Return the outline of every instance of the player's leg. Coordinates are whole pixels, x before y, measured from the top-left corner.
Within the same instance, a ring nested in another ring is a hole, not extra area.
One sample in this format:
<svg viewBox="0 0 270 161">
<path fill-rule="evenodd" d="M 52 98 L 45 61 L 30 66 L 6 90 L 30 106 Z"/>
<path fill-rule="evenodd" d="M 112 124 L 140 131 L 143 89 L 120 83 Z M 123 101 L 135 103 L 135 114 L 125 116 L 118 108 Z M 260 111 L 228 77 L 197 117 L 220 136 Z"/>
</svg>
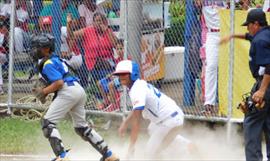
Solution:
<svg viewBox="0 0 270 161">
<path fill-rule="evenodd" d="M 61 137 L 59 132 L 56 126 L 58 122 L 66 116 L 66 115 L 74 105 L 77 102 L 73 101 L 76 100 L 77 95 L 72 90 L 72 88 L 69 88 L 65 83 L 63 87 L 60 91 L 59 90 L 56 97 L 50 105 L 48 110 L 41 121 L 42 128 L 44 135 L 48 139 L 53 150 L 56 156 L 57 157 L 62 156 L 60 157 L 64 157 L 65 152 Z"/>
<path fill-rule="evenodd" d="M 85 111 L 84 107 L 86 100 L 86 95 L 83 88 L 78 85 L 77 87 L 80 92 L 77 94 L 81 97 L 80 98 L 77 103 L 72 109 L 70 112 L 69 112 L 73 120 L 74 127 L 77 134 L 82 137 L 82 139 L 89 142 L 102 156 L 102 160 L 107 161 L 115 161 L 119 160 L 112 152 L 108 147 L 107 143 L 106 143 L 100 135 L 93 129 L 89 127 L 87 122 L 85 119 Z"/>
<path fill-rule="evenodd" d="M 148 127 L 148 132 L 150 136 L 147 142 L 145 150 L 145 155 L 146 159 L 155 159 L 159 158 L 159 153 L 160 147 L 162 144 L 163 140 L 170 130 L 172 128 L 169 128 L 165 126 L 159 125 L 152 123 L 150 123 Z"/>
</svg>

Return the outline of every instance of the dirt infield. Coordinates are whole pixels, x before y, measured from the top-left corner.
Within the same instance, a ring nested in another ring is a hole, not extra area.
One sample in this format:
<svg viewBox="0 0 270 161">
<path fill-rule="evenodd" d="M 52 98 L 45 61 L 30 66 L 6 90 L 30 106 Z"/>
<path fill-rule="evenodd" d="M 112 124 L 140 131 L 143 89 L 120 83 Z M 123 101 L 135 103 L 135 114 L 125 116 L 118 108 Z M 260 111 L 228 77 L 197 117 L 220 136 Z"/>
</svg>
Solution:
<svg viewBox="0 0 270 161">
<path fill-rule="evenodd" d="M 190 140 L 198 147 L 192 151 L 186 151 L 184 147 L 179 146 L 172 149 L 168 149 L 164 150 L 161 156 L 160 160 L 228 160 L 245 160 L 242 131 L 239 125 L 234 125 L 231 139 L 226 140 L 226 126 L 222 125 L 212 124 L 210 127 L 208 123 L 197 122 L 193 122 L 187 121 L 185 125 L 181 134 Z M 72 149 L 69 153 L 69 157 L 71 161 L 86 161 L 99 160 L 100 156 L 89 144 L 76 137 L 77 138 L 64 138 L 67 139 L 73 139 L 74 141 L 70 144 L 65 146 Z M 120 156 L 121 160 L 126 160 L 126 155 L 129 140 L 128 137 L 124 138 L 119 138 L 117 135 L 117 131 L 115 127 L 108 129 L 104 134 L 106 134 L 104 138 L 109 144 L 112 150 Z M 10 155 L 0 154 L 0 161 L 19 160 L 39 161 L 44 160 L 48 161 L 53 158 L 53 155 L 48 144 L 44 146 L 44 151 L 39 152 L 39 154 L 18 155 Z M 147 140 L 147 134 L 144 133 L 140 135 L 136 149 L 135 155 L 130 160 L 145 160 L 144 155 L 144 151 L 145 143 Z M 265 152 L 265 147 L 263 145 L 264 159 L 266 159 Z"/>
</svg>

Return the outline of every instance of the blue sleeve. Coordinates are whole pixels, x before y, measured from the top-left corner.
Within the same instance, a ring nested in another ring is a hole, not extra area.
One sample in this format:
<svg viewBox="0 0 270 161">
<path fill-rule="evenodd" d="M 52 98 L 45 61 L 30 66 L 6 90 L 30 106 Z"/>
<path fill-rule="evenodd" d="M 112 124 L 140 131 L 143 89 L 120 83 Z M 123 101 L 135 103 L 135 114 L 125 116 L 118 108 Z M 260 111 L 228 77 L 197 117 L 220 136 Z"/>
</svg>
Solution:
<svg viewBox="0 0 270 161">
<path fill-rule="evenodd" d="M 144 106 L 140 106 L 132 109 L 134 110 L 132 111 L 137 110 L 144 110 L 145 107 Z"/>
<path fill-rule="evenodd" d="M 44 74 L 45 74 L 51 83 L 57 81 L 57 80 L 61 80 L 62 78 L 62 74 L 58 71 L 57 71 L 55 66 L 51 63 L 44 65 L 42 72 Z"/>
<path fill-rule="evenodd" d="M 270 41 L 260 40 L 255 43 L 256 53 L 256 64 L 259 65 L 266 66 L 264 65 L 270 64 Z"/>
</svg>

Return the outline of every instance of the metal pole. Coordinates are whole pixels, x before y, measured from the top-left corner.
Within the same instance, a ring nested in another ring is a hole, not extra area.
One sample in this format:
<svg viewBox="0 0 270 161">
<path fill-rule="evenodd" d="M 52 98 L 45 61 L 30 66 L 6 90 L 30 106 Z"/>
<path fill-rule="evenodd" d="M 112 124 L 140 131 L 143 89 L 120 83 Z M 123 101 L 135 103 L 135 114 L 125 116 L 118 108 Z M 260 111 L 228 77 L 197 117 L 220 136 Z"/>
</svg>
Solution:
<svg viewBox="0 0 270 161">
<path fill-rule="evenodd" d="M 124 24 L 125 28 L 124 31 L 125 29 L 124 38 L 124 59 L 127 59 L 128 57 L 128 52 L 127 54 L 128 46 L 128 0 L 125 0 L 124 6 L 125 12 L 124 19 L 125 17 Z M 125 119 L 127 110 L 127 98 L 128 92 L 127 94 L 127 89 L 124 85 L 123 94 L 123 98 L 122 96 L 121 100 L 123 107 L 123 120 Z"/>
<path fill-rule="evenodd" d="M 11 7 L 10 24 L 10 36 L 9 45 L 10 43 L 9 50 L 9 64 L 8 81 L 8 109 L 7 113 L 10 114 L 11 114 L 12 97 L 12 93 L 13 75 L 13 64 L 14 47 L 14 37 L 15 19 L 15 0 L 11 0 Z"/>
<path fill-rule="evenodd" d="M 233 109 L 233 80 L 234 58 L 234 39 L 231 39 L 230 42 L 230 49 L 229 66 L 229 76 L 228 93 L 228 101 L 229 99 L 228 106 L 228 110 L 227 115 L 228 119 L 227 124 L 227 141 L 229 142 L 231 137 L 232 129 L 232 123 L 231 121 Z M 235 4 L 234 0 L 230 0 L 230 34 L 234 34 L 234 17 L 235 11 L 234 13 L 235 8 Z"/>
</svg>

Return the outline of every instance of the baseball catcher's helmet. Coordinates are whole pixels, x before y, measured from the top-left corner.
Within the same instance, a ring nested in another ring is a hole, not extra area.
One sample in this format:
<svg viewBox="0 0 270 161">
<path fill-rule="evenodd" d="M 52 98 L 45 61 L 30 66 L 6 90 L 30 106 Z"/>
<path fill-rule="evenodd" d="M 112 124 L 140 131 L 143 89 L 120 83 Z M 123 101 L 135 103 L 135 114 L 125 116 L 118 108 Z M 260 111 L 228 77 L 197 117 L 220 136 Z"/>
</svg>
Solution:
<svg viewBox="0 0 270 161">
<path fill-rule="evenodd" d="M 132 81 L 135 81 L 140 78 L 140 72 L 139 65 L 134 61 L 128 60 L 124 60 L 122 61 L 121 61 L 117 64 L 115 72 L 112 74 L 117 75 L 126 73 L 130 73 L 131 74 L 130 76 Z"/>
<path fill-rule="evenodd" d="M 54 52 L 55 48 L 55 43 L 54 38 L 53 36 L 49 34 L 43 34 L 45 33 L 37 35 L 32 36 L 31 41 L 31 48 L 30 52 L 34 60 L 37 60 L 42 58 L 43 57 L 40 50 L 43 48 L 50 48 L 51 52 Z"/>
</svg>

